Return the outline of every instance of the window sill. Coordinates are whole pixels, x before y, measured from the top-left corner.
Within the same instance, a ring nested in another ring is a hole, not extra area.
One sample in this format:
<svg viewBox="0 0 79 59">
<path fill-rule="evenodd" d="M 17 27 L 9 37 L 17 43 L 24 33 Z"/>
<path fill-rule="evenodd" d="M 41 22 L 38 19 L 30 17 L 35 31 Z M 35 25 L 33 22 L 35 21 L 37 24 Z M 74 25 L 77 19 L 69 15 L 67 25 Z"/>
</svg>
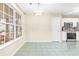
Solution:
<svg viewBox="0 0 79 59">
<path fill-rule="evenodd" d="M 12 44 L 18 40 L 19 40 L 23 37 L 22 36 L 20 37 L 15 39 L 8 42 L 1 45 L 0 44 L 0 49 L 2 49 Z"/>
</svg>

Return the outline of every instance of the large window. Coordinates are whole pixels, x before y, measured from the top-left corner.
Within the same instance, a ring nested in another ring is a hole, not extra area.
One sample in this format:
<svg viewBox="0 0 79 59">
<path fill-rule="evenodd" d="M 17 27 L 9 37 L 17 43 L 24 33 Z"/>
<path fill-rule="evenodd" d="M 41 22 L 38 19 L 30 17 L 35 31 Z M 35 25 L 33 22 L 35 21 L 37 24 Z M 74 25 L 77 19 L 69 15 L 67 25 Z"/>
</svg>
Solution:
<svg viewBox="0 0 79 59">
<path fill-rule="evenodd" d="M 21 16 L 18 12 L 16 13 L 17 12 L 6 4 L 0 3 L 0 45 L 15 39 L 16 38 L 23 36 L 22 35 L 22 31 L 21 20 Z"/>
<path fill-rule="evenodd" d="M 21 36 L 22 35 L 22 31 L 21 20 L 21 16 L 16 12 L 15 14 L 16 18 L 15 16 L 16 20 L 16 38 Z"/>
</svg>

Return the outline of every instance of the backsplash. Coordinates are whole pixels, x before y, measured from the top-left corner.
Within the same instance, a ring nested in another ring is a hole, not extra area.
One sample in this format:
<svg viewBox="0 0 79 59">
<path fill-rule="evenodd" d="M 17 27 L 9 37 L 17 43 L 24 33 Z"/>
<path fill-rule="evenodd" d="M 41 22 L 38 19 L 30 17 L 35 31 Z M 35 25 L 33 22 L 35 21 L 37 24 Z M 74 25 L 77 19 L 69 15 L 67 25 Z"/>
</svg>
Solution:
<svg viewBox="0 0 79 59">
<path fill-rule="evenodd" d="M 74 32 L 75 31 L 79 31 L 79 22 L 76 23 L 76 26 L 72 25 L 75 24 L 73 22 L 69 22 L 68 24 L 68 22 L 64 22 L 64 26 L 62 26 L 62 31 L 69 31 Z"/>
</svg>

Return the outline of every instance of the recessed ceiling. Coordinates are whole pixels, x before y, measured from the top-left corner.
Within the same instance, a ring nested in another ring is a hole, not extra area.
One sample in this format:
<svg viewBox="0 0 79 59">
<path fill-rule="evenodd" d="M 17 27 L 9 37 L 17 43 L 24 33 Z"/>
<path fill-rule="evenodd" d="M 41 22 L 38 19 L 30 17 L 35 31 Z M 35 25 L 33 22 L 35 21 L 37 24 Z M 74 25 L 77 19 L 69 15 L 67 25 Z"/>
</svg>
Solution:
<svg viewBox="0 0 79 59">
<path fill-rule="evenodd" d="M 39 9 L 43 11 L 45 13 L 56 13 L 66 15 L 79 16 L 79 3 L 40 3 L 39 5 Z M 19 4 L 18 4 L 23 10 L 25 13 L 34 13 L 32 12 L 38 9 L 38 3 L 21 3 Z"/>
</svg>

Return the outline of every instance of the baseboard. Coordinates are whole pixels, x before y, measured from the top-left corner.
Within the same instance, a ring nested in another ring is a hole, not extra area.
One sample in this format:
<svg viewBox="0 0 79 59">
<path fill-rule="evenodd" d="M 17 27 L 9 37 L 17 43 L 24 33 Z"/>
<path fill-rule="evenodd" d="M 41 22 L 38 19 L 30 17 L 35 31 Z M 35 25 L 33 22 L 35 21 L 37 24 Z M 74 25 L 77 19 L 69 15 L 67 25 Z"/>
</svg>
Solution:
<svg viewBox="0 0 79 59">
<path fill-rule="evenodd" d="M 30 40 L 30 39 L 25 42 L 52 42 L 52 40 Z"/>
</svg>

